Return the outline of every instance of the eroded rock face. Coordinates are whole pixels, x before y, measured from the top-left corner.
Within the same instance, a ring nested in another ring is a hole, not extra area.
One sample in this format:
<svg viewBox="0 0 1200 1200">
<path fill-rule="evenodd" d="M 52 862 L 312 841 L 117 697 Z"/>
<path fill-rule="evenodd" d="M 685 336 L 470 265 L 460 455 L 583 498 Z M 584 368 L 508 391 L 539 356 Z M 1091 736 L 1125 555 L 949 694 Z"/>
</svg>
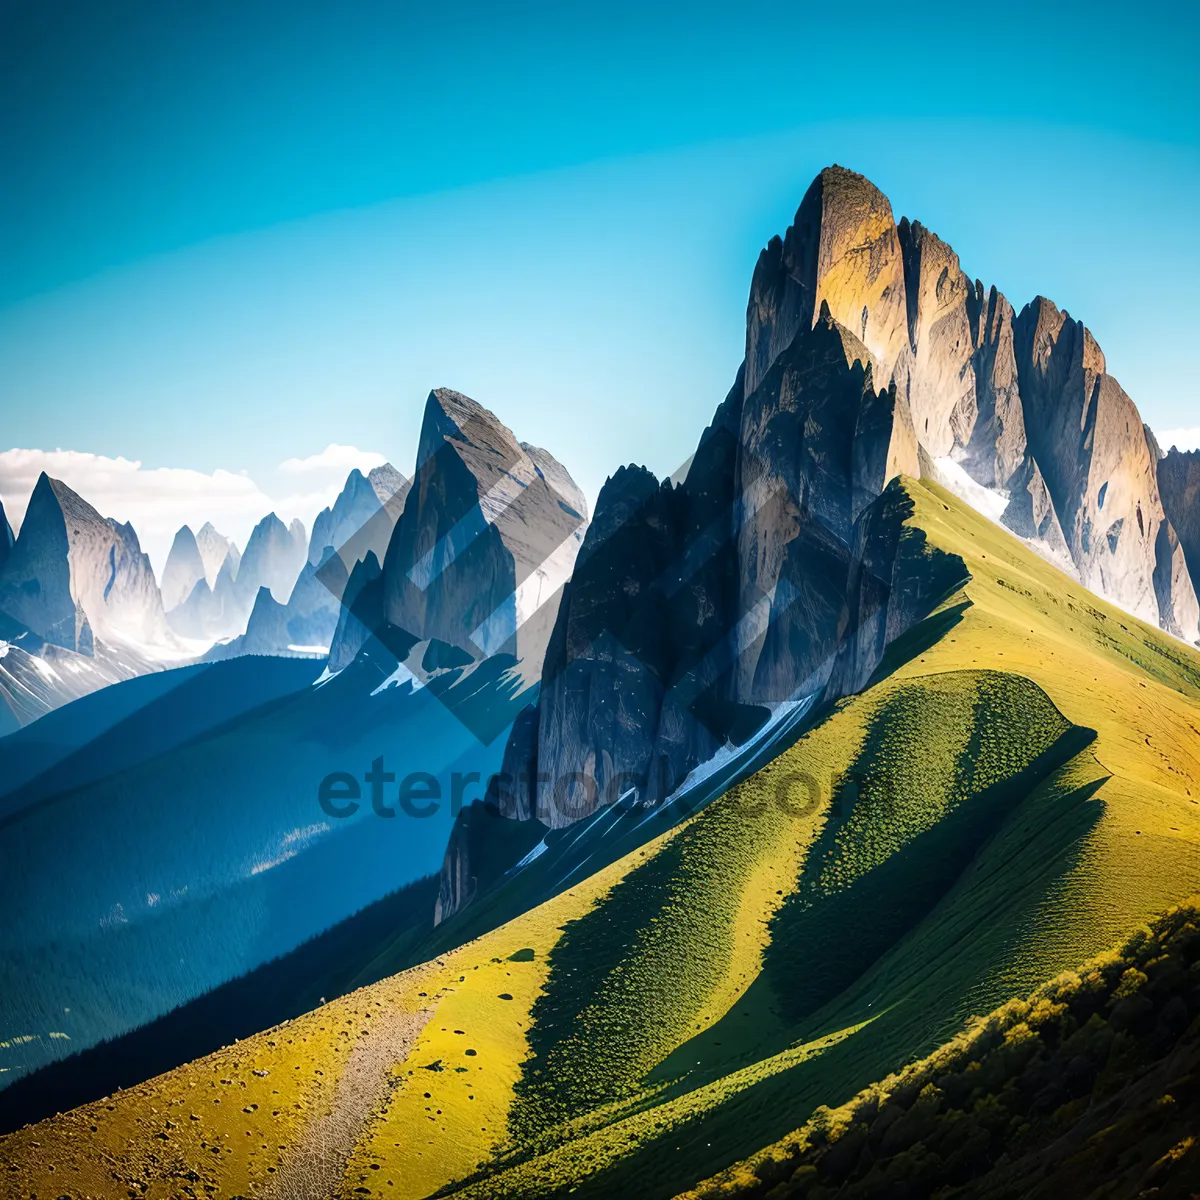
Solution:
<svg viewBox="0 0 1200 1200">
<path fill-rule="evenodd" d="M 1159 494 L 1157 461 L 1136 406 L 1106 369 L 1105 357 L 1087 328 L 1041 296 L 1024 308 L 1014 324 L 1019 381 L 1030 451 L 1039 466 L 1082 583 L 1142 618 L 1191 641 L 1200 635 L 1196 595 L 1181 561 L 1174 563 L 1179 541 L 1170 527 L 1159 534 L 1167 520 Z"/>
<path fill-rule="evenodd" d="M 1184 553 L 1193 582 L 1200 579 L 1200 451 L 1181 451 L 1173 447 L 1157 462 L 1157 475 L 1161 499 L 1167 516 L 1175 530 Z"/>
<path fill-rule="evenodd" d="M 47 643 L 90 655 L 97 637 L 112 645 L 128 644 L 139 647 L 171 647 L 174 642 L 166 625 L 161 596 L 148 558 L 142 551 L 132 526 L 106 519 L 67 486 L 43 473 L 35 486 L 22 526 L 0 578 L 0 611 Z"/>
<path fill-rule="evenodd" d="M 813 327 L 825 302 L 833 319 L 856 336 L 871 354 L 879 380 L 886 382 L 908 343 L 908 321 L 900 241 L 888 199 L 863 176 L 835 165 L 822 171 L 809 188 L 784 239 L 774 238 L 761 254 L 754 273 L 748 307 L 744 389 L 747 396 L 756 389 L 776 358 L 789 346 L 798 331 Z"/>
<path fill-rule="evenodd" d="M 972 366 L 975 388 L 974 399 L 963 404 L 975 412 L 973 425 L 967 430 L 965 421 L 960 424 L 961 461 L 970 475 L 986 488 L 1008 489 L 1013 486 L 1014 475 L 1027 463 L 1027 440 L 1013 342 L 1014 310 L 1007 300 L 994 286 L 984 295 L 983 285 L 976 281 L 974 301 L 968 301 L 967 307 L 975 350 Z"/>
<path fill-rule="evenodd" d="M 897 229 L 903 258 L 910 355 L 899 366 L 897 386 L 906 395 L 917 434 L 929 454 L 940 458 L 969 443 L 979 412 L 974 365 L 976 342 L 971 314 L 976 298 L 975 288 L 960 268 L 958 257 L 950 247 L 919 223 L 902 218 Z"/>
</svg>

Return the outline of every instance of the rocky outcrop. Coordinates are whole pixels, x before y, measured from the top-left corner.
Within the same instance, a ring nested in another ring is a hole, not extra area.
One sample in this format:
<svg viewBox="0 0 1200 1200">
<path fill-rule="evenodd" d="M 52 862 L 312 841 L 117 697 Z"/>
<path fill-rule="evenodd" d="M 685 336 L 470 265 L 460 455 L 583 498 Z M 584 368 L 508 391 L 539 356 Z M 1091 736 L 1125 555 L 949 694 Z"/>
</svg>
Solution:
<svg viewBox="0 0 1200 1200">
<path fill-rule="evenodd" d="M 855 525 L 892 477 L 918 471 L 917 444 L 906 402 L 895 390 L 874 387 L 872 355 L 857 337 L 836 322 L 823 301 L 816 325 L 798 333 L 747 397 L 742 374 L 703 437 L 683 483 L 660 482 L 642 467 L 622 467 L 606 483 L 561 607 L 546 657 L 537 709 L 513 728 L 497 799 L 503 811 L 560 827 L 620 799 L 649 805 L 664 800 L 691 770 L 728 740 L 746 737 L 780 703 L 823 689 L 833 668 L 845 619 L 845 591 L 856 542 Z"/>
<path fill-rule="evenodd" d="M 810 186 L 784 239 L 774 238 L 762 252 L 753 276 L 748 309 L 744 388 L 746 396 L 755 391 L 777 356 L 790 345 L 797 332 L 813 326 L 825 301 L 832 318 L 859 338 L 872 355 L 878 377 L 886 382 L 908 343 L 908 322 L 901 247 L 889 200 L 862 176 L 834 165 L 821 172 Z"/>
<path fill-rule="evenodd" d="M 1173 527 L 1183 551 L 1193 581 L 1200 580 L 1200 450 L 1183 451 L 1172 446 L 1165 456 L 1161 456 L 1157 463 L 1157 477 L 1161 500 L 1166 514 Z"/>
<path fill-rule="evenodd" d="M 382 604 L 384 621 L 420 640 L 435 638 L 460 648 L 475 658 L 502 652 L 515 656 L 532 679 L 538 676 L 562 586 L 571 573 L 586 527 L 586 503 L 565 469 L 543 450 L 517 442 L 510 431 L 487 409 L 457 392 L 439 388 L 428 397 L 419 443 L 416 475 L 391 538 L 383 565 Z"/>
<path fill-rule="evenodd" d="M 1191 641 L 1200 637 L 1200 607 L 1159 496 L 1157 459 L 1135 405 L 1107 370 L 1103 353 L 1085 326 L 1040 296 L 1022 310 L 1014 325 L 1017 366 L 1030 453 L 1039 466 L 1082 583 L 1133 613 Z"/>
<path fill-rule="evenodd" d="M 181 605 L 191 594 L 197 583 L 206 578 L 205 566 L 194 534 L 189 526 L 184 525 L 175 536 L 164 568 L 161 587 L 164 607 L 167 613 Z"/>
<path fill-rule="evenodd" d="M 132 526 L 106 519 L 67 486 L 43 473 L 36 483 L 19 533 L 0 577 L 0 612 L 43 642 L 89 655 L 97 637 L 112 645 L 128 645 L 144 649 L 176 649 L 166 623 L 161 596 L 148 558 L 142 551 Z"/>
<path fill-rule="evenodd" d="M 985 295 L 982 283 L 976 280 L 974 300 L 967 303 L 973 346 L 972 372 L 975 387 L 973 397 L 965 400 L 959 410 L 963 414 L 974 410 L 974 423 L 967 429 L 967 420 L 960 420 L 956 431 L 960 458 L 967 472 L 984 487 L 1002 489 L 1014 488 L 1014 477 L 1027 463 L 1027 441 L 1019 389 L 1013 339 L 1014 310 L 1008 300 L 993 286 Z"/>
</svg>

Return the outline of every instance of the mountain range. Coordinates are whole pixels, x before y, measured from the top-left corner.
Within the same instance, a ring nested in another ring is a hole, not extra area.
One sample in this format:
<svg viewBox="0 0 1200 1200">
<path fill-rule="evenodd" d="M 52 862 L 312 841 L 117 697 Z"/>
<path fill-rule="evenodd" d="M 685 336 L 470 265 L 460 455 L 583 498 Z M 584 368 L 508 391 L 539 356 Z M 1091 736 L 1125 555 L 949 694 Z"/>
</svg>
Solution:
<svg viewBox="0 0 1200 1200">
<path fill-rule="evenodd" d="M 854 172 L 831 166 L 813 180 L 788 231 L 763 249 L 750 282 L 744 358 L 685 470 L 666 480 L 631 464 L 608 477 L 592 515 L 565 468 L 472 399 L 445 388 L 427 397 L 412 485 L 355 474 L 309 538 L 268 516 L 233 565 L 181 530 L 167 613 L 133 535 L 43 479 L 35 534 L 0 539 L 0 605 L 16 634 L 83 658 L 120 632 L 118 601 L 167 639 L 244 610 L 244 624 L 166 698 L 208 687 L 191 739 L 168 745 L 124 682 L 84 700 L 88 745 L 18 736 L 0 836 L 18 869 L 6 884 L 37 916 L 0 940 L 23 997 L 3 1016 L 6 1126 L 47 1118 L 0 1141 L 11 1178 L 27 1191 L 304 1196 L 520 1197 L 769 1193 L 922 1195 L 923 1180 L 1020 1196 L 1029 1176 L 1010 1157 L 1059 1162 L 1027 1129 L 1045 1088 L 1059 1128 L 1094 1131 L 1071 1105 L 1117 1080 L 1139 1120 L 1166 1103 L 1138 1074 L 1191 1051 L 1197 1005 L 1191 916 L 1154 917 L 1200 889 L 1200 454 L 1160 449 L 1085 326 L 1041 296 L 1021 307 L 965 275 L 952 249 Z M 362 789 L 354 820 L 330 823 L 315 806 L 320 776 L 384 761 L 474 788 L 430 821 L 379 821 Z M 974 1049 L 978 1083 L 958 1079 L 963 1021 L 992 1012 Z M 1192 1157 L 1182 1140 L 1138 1175 L 1178 1182 Z M 56 828 L 97 813 L 87 851 L 59 845 Z M 250 704 L 241 672 L 269 672 L 271 693 Z M 97 545 L 111 567 L 97 600 Z M 184 803 L 158 803 L 173 780 Z"/>
</svg>

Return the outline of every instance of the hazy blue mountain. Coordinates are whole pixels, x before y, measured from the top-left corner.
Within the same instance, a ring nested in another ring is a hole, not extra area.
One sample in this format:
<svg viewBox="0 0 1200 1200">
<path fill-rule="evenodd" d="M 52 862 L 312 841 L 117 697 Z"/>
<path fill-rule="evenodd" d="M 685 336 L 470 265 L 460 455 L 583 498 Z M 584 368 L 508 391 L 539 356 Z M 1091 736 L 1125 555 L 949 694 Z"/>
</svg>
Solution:
<svg viewBox="0 0 1200 1200">
<path fill-rule="evenodd" d="M 190 596 L 197 582 L 206 578 L 205 566 L 194 534 L 189 526 L 185 525 L 176 533 L 163 572 L 161 587 L 164 607 L 167 612 L 177 607 Z"/>
</svg>

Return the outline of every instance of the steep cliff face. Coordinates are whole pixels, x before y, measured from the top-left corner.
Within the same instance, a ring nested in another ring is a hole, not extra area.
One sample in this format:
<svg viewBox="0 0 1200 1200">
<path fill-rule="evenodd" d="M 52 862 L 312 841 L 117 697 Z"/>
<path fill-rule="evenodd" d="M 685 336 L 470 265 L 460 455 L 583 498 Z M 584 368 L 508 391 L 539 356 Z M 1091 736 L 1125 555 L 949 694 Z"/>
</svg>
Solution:
<svg viewBox="0 0 1200 1200">
<path fill-rule="evenodd" d="M 1156 456 L 1135 405 L 1107 371 L 1103 352 L 1083 324 L 1040 297 L 1023 309 L 1014 326 L 1020 388 L 1031 452 L 1041 470 L 1082 582 L 1135 614 L 1191 641 L 1200 636 L 1200 608 L 1160 499 Z"/>
<path fill-rule="evenodd" d="M 1157 462 L 1157 479 L 1164 510 L 1178 537 L 1193 581 L 1200 580 L 1200 450 L 1184 451 L 1173 447 Z"/>
<path fill-rule="evenodd" d="M 864 177 L 835 165 L 822 171 L 810 186 L 784 239 L 774 238 L 762 252 L 754 273 L 749 300 L 744 387 L 747 396 L 756 389 L 774 361 L 791 343 L 797 332 L 813 326 L 825 301 L 833 319 L 857 336 L 872 355 L 879 380 L 886 381 L 908 344 L 908 319 L 900 241 L 888 199 Z"/>
<path fill-rule="evenodd" d="M 1006 298 L 993 286 L 985 295 L 982 283 L 976 281 L 974 298 L 966 305 L 975 348 L 972 365 L 975 390 L 973 399 L 964 399 L 962 411 L 974 410 L 974 422 L 968 430 L 966 421 L 960 421 L 958 431 L 964 468 L 984 487 L 1006 489 L 1014 486 L 1014 477 L 1026 462 L 1027 440 L 1020 396 L 1013 338 L 1014 310 Z"/>
<path fill-rule="evenodd" d="M 131 526 L 106 519 L 69 488 L 43 473 L 35 486 L 22 526 L 0 578 L 0 611 L 47 643 L 89 654 L 98 636 L 108 643 L 164 650 L 174 649 L 153 570 Z"/>
<path fill-rule="evenodd" d="M 428 397 L 419 443 L 417 472 L 385 554 L 382 587 L 384 620 L 421 640 L 438 638 L 476 657 L 503 652 L 514 655 L 533 678 L 539 673 L 560 589 L 573 568 L 586 524 L 586 504 L 567 472 L 544 451 L 518 443 L 509 430 L 489 411 L 462 394 L 441 388 Z"/>
<path fill-rule="evenodd" d="M 560 827 L 618 800 L 657 804 L 728 740 L 745 740 L 779 704 L 822 690 L 833 668 L 845 616 L 845 587 L 854 554 L 856 522 L 892 477 L 918 471 L 916 440 L 905 400 L 874 387 L 870 353 L 857 337 L 836 322 L 823 301 L 815 327 L 801 329 L 747 398 L 741 375 L 704 436 L 682 484 L 661 483 L 643 467 L 622 467 L 607 481 L 562 604 L 544 666 L 539 703 L 513 730 L 498 799 L 502 811 Z"/>
<path fill-rule="evenodd" d="M 897 229 L 903 260 L 910 354 L 899 363 L 897 386 L 907 397 L 917 433 L 929 454 L 938 458 L 969 442 L 979 413 L 974 365 L 977 321 L 970 319 L 976 299 L 976 289 L 960 268 L 958 256 L 949 246 L 919 223 L 902 218 Z"/>
</svg>

